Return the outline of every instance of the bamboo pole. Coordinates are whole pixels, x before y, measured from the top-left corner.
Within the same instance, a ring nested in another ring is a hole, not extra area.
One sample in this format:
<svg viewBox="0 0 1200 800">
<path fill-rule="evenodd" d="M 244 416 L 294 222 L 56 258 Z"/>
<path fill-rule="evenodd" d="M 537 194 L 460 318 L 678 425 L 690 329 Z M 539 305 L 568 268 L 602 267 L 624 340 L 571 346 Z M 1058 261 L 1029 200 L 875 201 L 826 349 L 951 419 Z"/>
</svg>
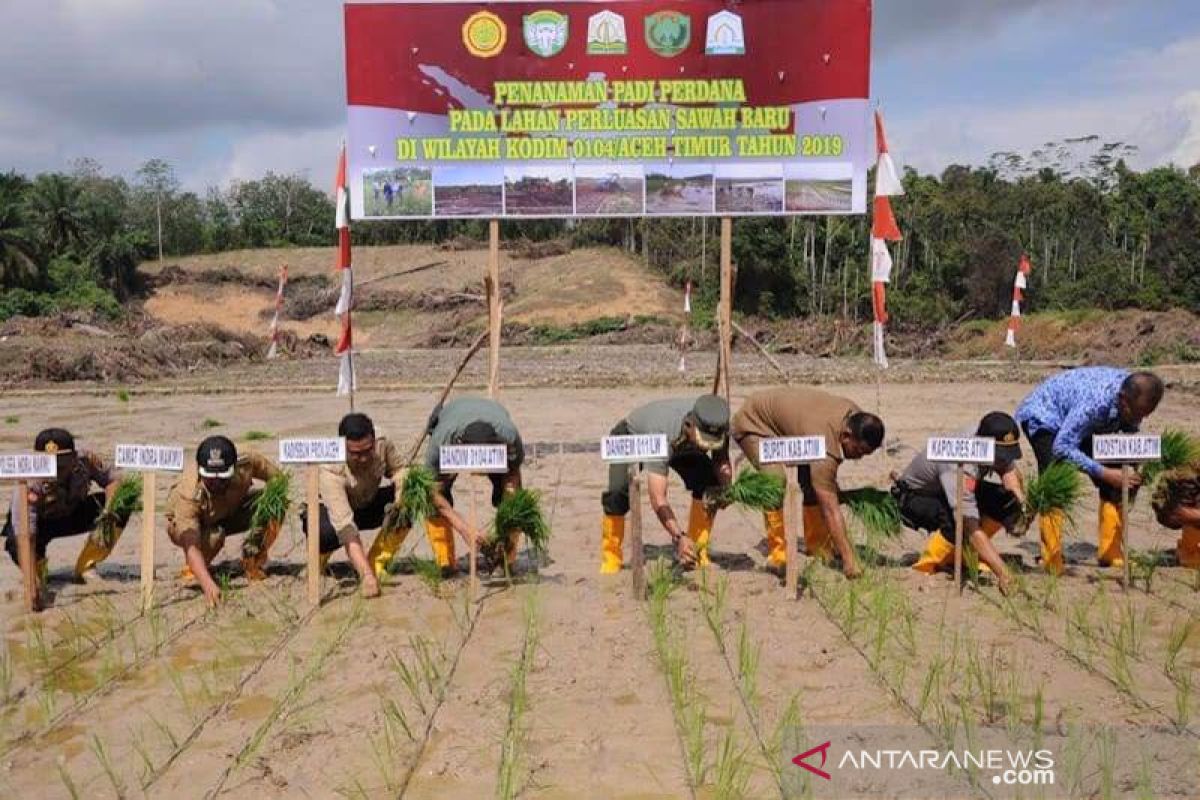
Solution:
<svg viewBox="0 0 1200 800">
<path fill-rule="evenodd" d="M 143 476 L 142 515 L 142 532 L 140 554 L 140 580 L 142 612 L 148 611 L 153 605 L 155 574 L 155 531 L 156 509 L 156 472 L 147 470 Z"/>
<path fill-rule="evenodd" d="M 1121 529 L 1120 534 L 1120 545 L 1123 558 L 1123 577 L 1124 587 L 1127 591 L 1131 585 L 1131 566 L 1130 549 L 1128 545 L 1129 528 L 1128 523 L 1129 481 L 1131 474 L 1131 465 L 1122 463 L 1122 484 L 1120 518 Z"/>
<path fill-rule="evenodd" d="M 629 469 L 630 533 L 631 563 L 633 593 L 636 601 L 643 601 L 646 596 L 641 498 L 641 481 L 637 464 L 632 464 Z"/>
<path fill-rule="evenodd" d="M 787 477 L 786 497 L 784 510 L 786 554 L 785 581 L 785 595 L 788 600 L 797 600 L 799 567 L 798 562 L 798 529 L 801 523 L 800 492 L 797 477 L 797 471 L 795 465 L 787 465 L 785 469 Z"/>
<path fill-rule="evenodd" d="M 35 555 L 32 538 L 33 533 L 30 529 L 29 510 L 29 487 L 27 481 L 22 480 L 17 482 L 16 507 L 14 511 L 16 526 L 18 558 L 24 588 L 25 606 L 27 612 L 41 611 L 41 601 L 36 570 Z"/>
<path fill-rule="evenodd" d="M 733 272 L 732 263 L 732 219 L 724 216 L 721 220 L 719 332 L 720 339 L 718 373 L 718 383 L 723 386 L 727 401 L 730 394 L 730 383 L 729 376 L 731 361 Z"/>
<path fill-rule="evenodd" d="M 488 273 L 486 283 L 488 303 L 489 359 L 489 371 L 488 392 L 489 398 L 495 399 L 499 386 L 499 370 L 500 344 L 502 328 L 502 311 L 499 276 L 499 221 L 494 219 L 489 221 L 489 244 Z"/>
<path fill-rule="evenodd" d="M 309 464 L 306 469 L 307 519 L 307 591 L 309 604 L 314 607 L 320 604 L 321 593 L 320 550 L 319 465 Z"/>
</svg>

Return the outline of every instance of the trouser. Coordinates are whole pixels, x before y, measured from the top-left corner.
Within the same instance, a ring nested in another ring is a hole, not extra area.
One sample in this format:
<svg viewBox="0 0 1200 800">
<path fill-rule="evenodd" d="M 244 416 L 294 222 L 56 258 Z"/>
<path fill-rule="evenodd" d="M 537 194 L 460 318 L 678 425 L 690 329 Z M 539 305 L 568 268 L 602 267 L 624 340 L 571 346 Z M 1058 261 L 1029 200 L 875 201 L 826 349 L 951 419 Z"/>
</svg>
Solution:
<svg viewBox="0 0 1200 800">
<path fill-rule="evenodd" d="M 893 486 L 892 493 L 896 499 L 904 524 L 911 529 L 939 533 L 953 543 L 956 536 L 954 511 L 944 494 L 930 495 L 915 492 L 898 480 Z M 1016 495 L 1001 485 L 988 481 L 977 481 L 974 489 L 975 497 L 981 520 L 993 520 L 1006 529 L 1011 529 L 1019 521 L 1022 510 Z"/>
<path fill-rule="evenodd" d="M 262 490 L 254 489 L 249 492 L 240 505 L 224 518 L 212 521 L 201 533 L 199 547 L 205 554 L 207 561 L 211 562 L 221 550 L 226 538 L 233 535 L 247 534 L 243 542 L 243 558 L 249 558 L 259 555 L 263 548 L 263 537 L 264 531 L 252 529 L 253 512 L 253 502 Z M 167 531 L 168 536 L 175 545 L 182 547 L 174 521 L 168 517 Z"/>
<path fill-rule="evenodd" d="M 353 517 L 355 525 L 360 531 L 377 529 L 382 527 L 387 506 L 395 502 L 396 488 L 394 484 L 380 486 L 373 498 L 365 506 L 353 510 Z M 332 553 L 346 543 L 339 539 L 338 533 L 333 526 L 326 506 L 322 503 L 319 507 L 319 546 L 321 555 Z M 301 510 L 300 518 L 303 528 L 307 533 L 307 508 Z"/>
<path fill-rule="evenodd" d="M 686 453 L 671 459 L 667 467 L 677 473 L 694 500 L 703 500 L 706 489 L 719 485 L 719 481 L 713 461 L 710 457 L 697 453 Z M 613 464 L 609 466 L 608 485 L 600 498 L 605 516 L 624 516 L 630 509 L 629 490 L 629 466 L 625 464 Z M 629 430 L 626 421 L 621 421 L 611 432 L 612 436 L 629 435 Z"/>
<path fill-rule="evenodd" d="M 94 529 L 106 502 L 105 492 L 99 491 L 90 494 L 65 516 L 48 519 L 39 513 L 34 534 L 34 548 L 36 560 L 41 561 L 45 559 L 49 542 L 53 540 L 88 533 Z M 12 511 L 10 510 L 6 519 L 3 531 L 5 549 L 14 563 L 18 563 L 17 542 Z"/>
</svg>

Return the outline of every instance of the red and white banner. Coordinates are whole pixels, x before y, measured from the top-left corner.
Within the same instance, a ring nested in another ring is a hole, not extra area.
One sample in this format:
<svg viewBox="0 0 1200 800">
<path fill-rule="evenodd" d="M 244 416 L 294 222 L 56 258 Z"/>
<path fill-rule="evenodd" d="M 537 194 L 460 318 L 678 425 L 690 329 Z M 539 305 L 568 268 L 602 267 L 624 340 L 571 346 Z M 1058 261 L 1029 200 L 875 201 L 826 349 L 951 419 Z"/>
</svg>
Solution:
<svg viewBox="0 0 1200 800">
<path fill-rule="evenodd" d="M 873 325 L 873 360 L 881 368 L 888 368 L 885 344 L 885 326 L 888 320 L 886 305 L 886 284 L 890 282 L 890 275 L 893 264 L 886 241 L 901 241 L 902 235 L 890 203 L 890 197 L 903 195 L 904 191 L 889 151 L 881 114 L 877 110 L 875 115 L 877 150 L 876 177 L 871 246 Z"/>
<path fill-rule="evenodd" d="M 351 245 L 349 221 L 349 203 L 346 150 L 343 143 L 337 173 L 335 225 L 337 229 L 339 246 L 337 268 L 341 278 L 341 291 L 334 311 L 341 324 L 341 332 L 335 350 L 340 360 L 339 368 L 338 395 L 352 394 L 356 387 L 353 361 L 352 312 L 353 300 L 353 275 L 351 257 Z"/>
<path fill-rule="evenodd" d="M 1028 276 L 1033 269 L 1027 255 L 1023 253 L 1021 257 L 1018 269 L 1014 279 L 1014 283 L 1010 318 L 1006 334 L 1005 345 L 1011 348 L 1016 348 L 1016 332 L 1019 326 L 1021 315 L 1021 303 L 1023 299 L 1023 294 L 1028 285 Z"/>
<path fill-rule="evenodd" d="M 279 327 L 279 320 L 283 304 L 284 292 L 288 277 L 288 268 L 286 264 L 281 266 L 279 276 L 279 282 L 276 295 L 274 312 L 270 328 L 271 345 L 267 354 L 267 359 L 275 359 L 278 355 Z"/>
</svg>

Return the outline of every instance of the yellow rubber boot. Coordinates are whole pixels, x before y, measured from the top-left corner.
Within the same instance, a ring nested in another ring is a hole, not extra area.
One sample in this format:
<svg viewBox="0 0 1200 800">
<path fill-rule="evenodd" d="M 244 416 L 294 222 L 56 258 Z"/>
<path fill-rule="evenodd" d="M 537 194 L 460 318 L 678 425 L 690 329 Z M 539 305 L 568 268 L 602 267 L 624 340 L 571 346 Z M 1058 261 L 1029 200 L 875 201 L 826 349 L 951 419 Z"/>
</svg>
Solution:
<svg viewBox="0 0 1200 800">
<path fill-rule="evenodd" d="M 1101 567 L 1120 567 L 1124 565 L 1123 544 L 1123 534 L 1120 508 L 1118 504 L 1102 500 L 1099 509 L 1098 532 L 1098 560 Z"/>
<path fill-rule="evenodd" d="M 695 543 L 697 566 L 705 567 L 710 566 L 709 547 L 713 521 L 713 516 L 709 514 L 704 502 L 693 498 L 690 509 L 687 536 Z"/>
<path fill-rule="evenodd" d="M 1060 576 L 1066 571 L 1062 551 L 1062 536 L 1066 518 L 1063 510 L 1055 509 L 1039 515 L 1039 530 L 1041 542 L 1041 554 L 1043 565 L 1048 573 Z"/>
<path fill-rule="evenodd" d="M 803 506 L 803 530 L 806 554 L 810 557 L 815 557 L 827 561 L 832 558 L 833 554 L 830 534 L 826 526 L 820 507 L 815 505 L 812 506 Z"/>
<path fill-rule="evenodd" d="M 1192 569 L 1200 569 L 1200 526 L 1185 526 L 1182 530 L 1177 546 L 1177 557 L 1179 566 Z"/>
<path fill-rule="evenodd" d="M 244 556 L 242 560 L 245 577 L 249 581 L 260 581 L 266 579 L 265 566 L 269 558 L 269 551 L 277 539 L 281 527 L 281 523 L 274 521 L 268 523 L 263 530 L 262 540 L 257 553 L 251 556 Z"/>
<path fill-rule="evenodd" d="M 75 579 L 79 580 L 83 578 L 84 574 L 91 570 L 99 563 L 108 557 L 120 536 L 120 529 L 114 539 L 112 545 L 106 547 L 98 541 L 94 533 L 89 534 L 79 555 L 74 570 Z"/>
<path fill-rule="evenodd" d="M 924 551 L 918 561 L 913 565 L 913 569 L 928 575 L 932 575 L 940 569 L 954 565 L 954 544 L 948 540 L 939 532 L 934 532 L 929 536 Z"/>
<path fill-rule="evenodd" d="M 621 571 L 623 564 L 623 542 L 625 517 L 621 515 L 610 515 L 606 514 L 603 518 L 602 525 L 601 548 L 601 574 L 615 574 Z"/>
<path fill-rule="evenodd" d="M 780 510 L 769 510 L 763 512 L 764 524 L 766 529 L 767 547 L 768 551 L 767 560 L 767 568 L 779 570 L 785 569 L 788 556 L 784 512 Z"/>
<path fill-rule="evenodd" d="M 454 533 L 450 524 L 443 516 L 435 516 L 426 519 L 426 527 L 427 537 L 437 563 L 443 570 L 456 570 L 456 559 Z"/>
<path fill-rule="evenodd" d="M 371 564 L 377 578 L 382 579 L 387 573 L 387 569 L 405 540 L 409 532 L 409 528 L 398 528 L 387 532 L 381 531 L 375 538 L 367 555 L 367 560 Z"/>
</svg>

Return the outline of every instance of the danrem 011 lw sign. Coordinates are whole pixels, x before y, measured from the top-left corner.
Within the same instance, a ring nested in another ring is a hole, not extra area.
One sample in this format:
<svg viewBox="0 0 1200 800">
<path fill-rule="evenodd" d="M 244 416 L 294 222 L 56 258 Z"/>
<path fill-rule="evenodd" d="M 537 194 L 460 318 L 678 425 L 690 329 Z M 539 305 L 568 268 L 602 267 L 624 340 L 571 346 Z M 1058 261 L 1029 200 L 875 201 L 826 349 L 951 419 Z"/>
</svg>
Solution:
<svg viewBox="0 0 1200 800">
<path fill-rule="evenodd" d="M 1098 435 L 1093 437 L 1092 456 L 1098 462 L 1121 463 L 1135 463 L 1161 460 L 1161 437 L 1157 435 Z"/>
<path fill-rule="evenodd" d="M 351 3 L 345 5 L 349 186 L 353 219 L 833 214 L 864 213 L 867 206 L 871 0 L 763 0 L 734 4 L 721 0 L 693 0 L 665 5 L 657 0 L 550 0 L 546 2 L 407 2 Z"/>
<path fill-rule="evenodd" d="M 508 472 L 507 446 L 502 444 L 495 445 L 447 445 L 439 448 L 439 469 L 443 472 L 494 473 L 503 473 Z"/>
<path fill-rule="evenodd" d="M 629 435 L 605 437 L 602 441 L 602 459 L 607 462 L 618 463 L 635 463 L 649 461 L 661 461 L 669 459 L 669 450 L 666 436 L 662 434 L 651 434 L 647 435 Z"/>
<path fill-rule="evenodd" d="M 992 464 L 995 459 L 995 440 L 987 437 L 931 437 L 927 443 L 926 457 L 929 461 L 966 464 Z"/>
</svg>

